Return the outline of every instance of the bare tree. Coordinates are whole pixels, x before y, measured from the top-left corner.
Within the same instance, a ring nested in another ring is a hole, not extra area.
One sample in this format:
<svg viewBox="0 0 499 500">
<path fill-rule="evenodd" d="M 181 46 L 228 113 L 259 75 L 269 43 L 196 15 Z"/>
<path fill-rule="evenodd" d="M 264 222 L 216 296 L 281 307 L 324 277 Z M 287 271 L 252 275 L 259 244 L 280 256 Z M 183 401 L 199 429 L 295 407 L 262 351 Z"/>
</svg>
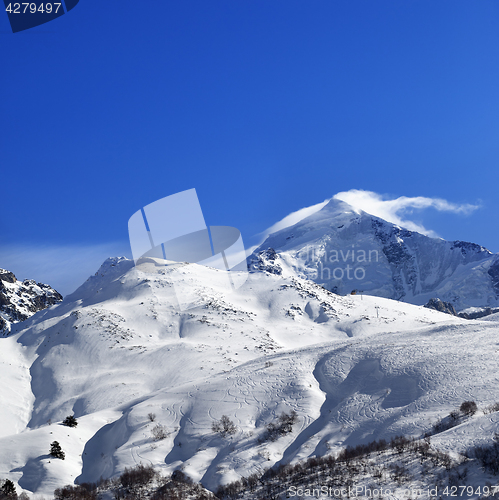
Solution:
<svg viewBox="0 0 499 500">
<path fill-rule="evenodd" d="M 235 425 L 229 418 L 227 415 L 223 415 L 219 421 L 213 422 L 212 427 L 212 431 L 219 434 L 223 437 L 234 434 L 236 433 L 237 429 Z"/>
<path fill-rule="evenodd" d="M 477 406 L 475 402 L 473 401 L 466 401 L 462 403 L 460 407 L 460 411 L 465 415 L 469 416 L 473 416 L 477 411 Z"/>
<path fill-rule="evenodd" d="M 157 441 L 161 440 L 166 438 L 169 434 L 164 426 L 158 423 L 152 430 L 152 435 L 154 440 Z"/>
</svg>

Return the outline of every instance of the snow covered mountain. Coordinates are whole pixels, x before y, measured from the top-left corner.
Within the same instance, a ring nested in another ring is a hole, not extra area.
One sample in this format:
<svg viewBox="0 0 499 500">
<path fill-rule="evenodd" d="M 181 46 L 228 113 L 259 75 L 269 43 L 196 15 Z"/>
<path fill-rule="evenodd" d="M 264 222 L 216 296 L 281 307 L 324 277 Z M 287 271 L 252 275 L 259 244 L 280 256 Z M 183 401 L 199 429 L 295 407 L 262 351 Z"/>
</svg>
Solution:
<svg viewBox="0 0 499 500">
<path fill-rule="evenodd" d="M 312 281 L 281 273 L 252 273 L 246 283 L 233 293 L 218 284 L 220 271 L 195 265 L 181 267 L 182 280 L 174 285 L 196 290 L 203 304 L 184 313 L 177 309 L 171 270 L 155 266 L 137 268 L 125 258 L 108 259 L 99 271 L 64 301 L 14 326 L 11 336 L 0 339 L 0 478 L 11 480 L 28 493 L 51 495 L 56 487 L 114 477 L 138 463 L 151 464 L 165 473 L 180 469 L 210 489 L 277 464 L 339 451 L 342 447 L 398 435 L 419 436 L 432 429 L 435 422 L 467 400 L 475 400 L 481 410 L 499 401 L 495 353 L 498 315 L 487 316 L 487 320 L 466 320 L 414 305 L 373 296 L 333 294 Z M 458 454 L 471 445 L 490 442 L 499 425 L 499 413 L 478 413 L 453 429 L 442 431 L 432 439 L 437 447 Z M 296 422 L 285 432 L 270 435 L 282 412 L 289 414 L 296 411 Z M 223 414 L 234 424 L 234 432 L 224 435 L 215 429 Z M 65 461 L 48 456 L 51 441 L 57 440 L 66 454 Z M 59 425 L 63 418 L 74 413 L 79 423 L 74 429 Z"/>
<path fill-rule="evenodd" d="M 372 295 L 389 298 L 420 305 L 435 297 L 450 303 L 459 311 L 469 307 L 489 307 L 499 305 L 499 254 L 494 254 L 480 245 L 459 241 L 447 241 L 410 231 L 354 208 L 342 201 L 333 199 L 320 210 L 295 224 L 270 235 L 254 253 L 250 260 L 251 269 L 297 276 L 309 279 L 336 293 L 344 295 L 356 290 Z"/>
<path fill-rule="evenodd" d="M 33 280 L 26 280 L 19 282 L 13 273 L 0 268 L 0 334 L 4 334 L 9 332 L 12 323 L 23 321 L 37 312 L 61 301 L 62 297 L 58 292 L 47 285 L 41 283 L 37 283 Z"/>
</svg>

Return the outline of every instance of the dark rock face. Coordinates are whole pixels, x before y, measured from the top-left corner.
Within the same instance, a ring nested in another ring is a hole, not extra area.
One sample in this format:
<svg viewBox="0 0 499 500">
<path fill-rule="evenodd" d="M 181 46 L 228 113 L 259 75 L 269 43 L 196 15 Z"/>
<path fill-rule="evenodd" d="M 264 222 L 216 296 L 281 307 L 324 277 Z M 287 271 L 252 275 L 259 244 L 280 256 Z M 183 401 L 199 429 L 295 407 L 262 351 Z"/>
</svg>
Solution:
<svg viewBox="0 0 499 500">
<path fill-rule="evenodd" d="M 12 273 L 3 269 L 0 269 L 0 281 L 6 281 L 4 282 L 14 283 L 17 281 L 15 275 Z"/>
<path fill-rule="evenodd" d="M 392 225 L 372 216 L 372 227 L 375 238 L 379 241 L 382 251 L 391 267 L 395 294 L 394 298 L 399 300 L 404 298 L 407 287 L 414 295 L 418 293 L 417 289 L 418 283 L 422 284 L 422 292 L 430 292 L 431 285 L 425 289 L 425 283 L 427 275 L 433 273 L 428 263 L 438 263 L 439 270 L 437 282 L 443 279 L 448 269 L 455 270 L 459 264 L 465 264 L 471 262 L 476 262 L 490 257 L 490 251 L 479 245 L 470 242 L 458 241 L 447 242 L 434 240 L 429 246 L 431 239 L 421 234 Z M 499 262 L 498 260 L 497 275 L 497 292 L 499 298 Z"/>
<path fill-rule="evenodd" d="M 468 313 L 464 312 L 459 313 L 458 316 L 465 319 L 479 319 L 499 312 L 499 308 L 495 308 L 485 307 L 477 311 Z"/>
<path fill-rule="evenodd" d="M 496 297 L 499 298 L 499 257 L 494 260 L 488 271 L 488 275 L 490 276 L 492 283 L 493 288 L 496 294 Z"/>
<path fill-rule="evenodd" d="M 479 258 L 486 257 L 491 253 L 485 248 L 475 243 L 467 242 L 457 240 L 452 242 L 452 246 L 450 250 L 459 249 L 463 257 L 470 256 L 476 257 L 479 256 Z"/>
<path fill-rule="evenodd" d="M 452 304 L 448 302 L 443 301 L 438 298 L 433 298 L 428 301 L 428 302 L 424 307 L 436 310 L 445 313 L 453 315 L 457 315 L 456 311 Z"/>
<path fill-rule="evenodd" d="M 260 252 L 250 261 L 249 266 L 250 271 L 262 271 L 278 275 L 282 275 L 282 268 L 277 261 L 281 258 L 279 256 L 273 248 L 269 248 Z"/>
<path fill-rule="evenodd" d="M 7 306 L 11 303 L 10 302 L 6 294 L 6 290 L 5 289 L 1 287 L 1 283 L 0 286 L 0 310 L 3 306 Z"/>
<path fill-rule="evenodd" d="M 45 309 L 63 300 L 63 298 L 58 292 L 47 285 L 30 280 L 18 281 L 13 273 L 0 268 L 0 333 L 8 333 L 11 324 L 25 320 L 38 311 Z"/>
</svg>

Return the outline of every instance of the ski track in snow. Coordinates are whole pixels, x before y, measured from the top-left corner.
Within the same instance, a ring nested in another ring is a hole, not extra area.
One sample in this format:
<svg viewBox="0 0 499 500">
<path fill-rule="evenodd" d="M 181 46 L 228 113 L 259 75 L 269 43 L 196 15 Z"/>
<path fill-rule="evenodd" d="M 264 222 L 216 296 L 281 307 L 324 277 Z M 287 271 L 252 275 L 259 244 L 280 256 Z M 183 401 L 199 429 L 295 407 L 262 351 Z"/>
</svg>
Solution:
<svg viewBox="0 0 499 500">
<path fill-rule="evenodd" d="M 0 448 L 0 477 L 9 477 L 28 492 L 49 496 L 57 486 L 115 476 L 138 464 L 151 464 L 167 473 L 179 468 L 210 489 L 277 464 L 338 451 L 343 447 L 401 434 L 418 437 L 466 400 L 475 400 L 481 408 L 499 401 L 497 366 L 499 353 L 499 317 L 468 321 L 416 306 L 370 296 L 336 296 L 309 282 L 293 277 L 253 274 L 242 288 L 231 295 L 213 285 L 212 271 L 191 266 L 185 268 L 185 287 L 196 277 L 204 305 L 180 314 L 175 308 L 168 273 L 147 278 L 127 261 L 114 261 L 114 266 L 105 267 L 62 304 L 34 315 L 17 334 L 1 340 L 0 361 L 3 373 Z M 431 438 L 436 447 L 458 453 L 475 444 L 490 442 L 499 425 L 499 413 L 485 415 L 479 411 L 474 417 Z M 272 441 L 265 439 L 267 425 L 293 409 L 298 415 L 292 432 Z M 212 424 L 227 414 L 238 430 L 223 438 L 212 431 Z M 59 440 L 66 455 L 66 461 L 52 459 L 46 454 L 53 439 Z M 60 425 L 63 417 L 74 412 L 80 424 L 72 430 Z M 161 424 L 169 435 L 155 442 L 151 429 Z M 41 384 L 38 375 L 52 383 Z M 8 391 L 13 387 L 22 400 Z M 149 412 L 157 416 L 151 423 Z"/>
</svg>

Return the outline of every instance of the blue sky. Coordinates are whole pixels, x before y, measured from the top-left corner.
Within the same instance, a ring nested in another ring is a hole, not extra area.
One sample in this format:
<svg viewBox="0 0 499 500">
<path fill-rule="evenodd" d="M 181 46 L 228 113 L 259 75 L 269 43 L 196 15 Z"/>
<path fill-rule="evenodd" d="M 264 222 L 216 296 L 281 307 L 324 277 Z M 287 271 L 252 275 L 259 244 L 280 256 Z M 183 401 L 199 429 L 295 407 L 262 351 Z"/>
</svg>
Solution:
<svg viewBox="0 0 499 500">
<path fill-rule="evenodd" d="M 474 212 L 440 211 L 437 203 L 405 213 L 405 217 L 445 238 L 473 241 L 499 252 L 498 216 L 499 104 L 499 3 L 495 0 L 467 1 L 379 0 L 267 0 L 102 2 L 83 0 L 70 12 L 54 21 L 27 31 L 11 35 L 6 14 L 0 13 L 1 74 L 0 129 L 1 200 L 0 231 L 0 267 L 10 268 L 20 277 L 47 281 L 66 293 L 77 286 L 109 254 L 129 254 L 127 219 L 142 206 L 182 190 L 196 187 L 207 223 L 239 227 L 248 245 L 257 242 L 253 236 L 295 211 L 353 189 L 374 192 L 384 200 L 421 197 L 443 199 L 455 205 L 480 205 Z"/>
</svg>

